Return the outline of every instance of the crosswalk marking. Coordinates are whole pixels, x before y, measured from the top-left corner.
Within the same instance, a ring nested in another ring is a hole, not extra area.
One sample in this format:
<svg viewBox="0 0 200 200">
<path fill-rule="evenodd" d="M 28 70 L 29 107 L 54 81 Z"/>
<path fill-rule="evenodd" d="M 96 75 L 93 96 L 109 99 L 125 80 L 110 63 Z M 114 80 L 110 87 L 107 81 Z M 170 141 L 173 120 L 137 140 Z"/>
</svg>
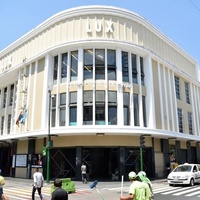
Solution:
<svg viewBox="0 0 200 200">
<path fill-rule="evenodd" d="M 157 194 L 167 195 L 180 196 L 185 196 L 189 197 L 192 196 L 200 197 L 200 189 L 199 185 L 191 186 L 178 186 L 172 187 L 174 186 L 169 186 L 167 182 L 161 182 L 159 183 L 153 183 L 153 191 L 154 195 Z M 111 188 L 104 188 L 100 190 L 103 190 L 115 191 L 117 192 L 121 191 L 121 187 L 115 187 Z M 123 193 L 128 193 L 129 189 L 129 186 L 125 186 L 127 187 L 123 187 Z"/>
<path fill-rule="evenodd" d="M 180 188 L 179 186 L 179 189 L 175 188 L 171 188 L 171 190 L 167 192 L 161 193 L 165 195 L 175 193 L 173 192 L 177 192 L 185 190 L 185 188 Z"/>
<path fill-rule="evenodd" d="M 194 192 L 190 194 L 184 195 L 187 196 L 192 196 L 200 194 L 200 191 L 195 191 L 197 192 Z M 198 195 L 198 197 L 199 197 L 199 196 Z"/>
<path fill-rule="evenodd" d="M 189 189 L 184 191 L 179 192 L 175 194 L 172 195 L 178 196 L 191 192 L 196 191 L 194 190 L 198 190 L 200 189 L 196 187 L 196 188 Z"/>
</svg>

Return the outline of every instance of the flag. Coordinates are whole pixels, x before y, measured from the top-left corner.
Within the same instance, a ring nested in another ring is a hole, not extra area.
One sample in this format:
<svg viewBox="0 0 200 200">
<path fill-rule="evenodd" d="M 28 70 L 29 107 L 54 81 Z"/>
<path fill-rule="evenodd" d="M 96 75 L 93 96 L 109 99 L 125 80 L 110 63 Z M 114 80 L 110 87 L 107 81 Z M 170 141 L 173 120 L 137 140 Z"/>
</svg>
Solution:
<svg viewBox="0 0 200 200">
<path fill-rule="evenodd" d="M 20 124 L 24 124 L 26 119 L 27 119 L 28 111 L 28 109 L 26 109 L 24 113 L 22 115 L 21 119 L 19 121 Z"/>
<path fill-rule="evenodd" d="M 28 111 L 28 110 L 27 108 L 23 114 L 23 111 L 21 111 L 16 121 L 16 125 L 19 127 L 20 124 L 24 124 L 26 119 L 27 119 Z"/>
<path fill-rule="evenodd" d="M 19 126 L 19 123 L 23 116 L 22 113 L 22 111 L 21 111 L 16 121 L 16 125 Z"/>
</svg>

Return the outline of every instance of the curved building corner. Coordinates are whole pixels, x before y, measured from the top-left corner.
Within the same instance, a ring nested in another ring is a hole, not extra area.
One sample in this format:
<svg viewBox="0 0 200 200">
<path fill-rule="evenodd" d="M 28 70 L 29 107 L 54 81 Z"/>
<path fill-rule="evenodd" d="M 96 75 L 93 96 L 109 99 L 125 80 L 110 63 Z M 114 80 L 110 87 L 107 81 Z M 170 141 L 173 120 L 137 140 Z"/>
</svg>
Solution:
<svg viewBox="0 0 200 200">
<path fill-rule="evenodd" d="M 49 170 L 50 179 L 70 177 L 76 180 L 81 180 L 81 163 L 84 162 L 87 166 L 87 173 L 90 180 L 96 179 L 107 180 L 119 180 L 122 175 L 126 176 L 132 169 L 137 172 L 143 169 L 150 178 L 165 177 L 167 165 L 173 168 L 175 163 L 200 163 L 199 145 L 200 139 L 200 127 L 199 122 L 200 114 L 199 103 L 200 89 L 198 64 L 193 58 L 142 17 L 125 9 L 105 6 L 87 6 L 66 10 L 55 15 L 45 21 L 0 52 L 0 145 L 0 167 L 5 175 L 24 178 L 31 178 L 32 169 L 39 166 L 45 177 Z M 50 170 L 47 165 L 46 147 L 50 147 Z M 141 141 L 143 136 L 145 141 Z"/>
</svg>

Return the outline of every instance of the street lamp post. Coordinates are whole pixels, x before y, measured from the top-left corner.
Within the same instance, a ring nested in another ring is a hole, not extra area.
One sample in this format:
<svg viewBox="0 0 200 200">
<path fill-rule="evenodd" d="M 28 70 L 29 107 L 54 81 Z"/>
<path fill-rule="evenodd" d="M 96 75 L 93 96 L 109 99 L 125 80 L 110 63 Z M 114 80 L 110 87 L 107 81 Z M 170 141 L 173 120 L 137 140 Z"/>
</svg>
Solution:
<svg viewBox="0 0 200 200">
<path fill-rule="evenodd" d="M 48 116 L 48 135 L 47 150 L 46 148 L 47 154 L 47 171 L 46 182 L 49 183 L 50 179 L 50 155 L 51 139 L 50 130 L 51 114 L 51 90 L 48 90 L 49 97 L 49 101 Z"/>
</svg>

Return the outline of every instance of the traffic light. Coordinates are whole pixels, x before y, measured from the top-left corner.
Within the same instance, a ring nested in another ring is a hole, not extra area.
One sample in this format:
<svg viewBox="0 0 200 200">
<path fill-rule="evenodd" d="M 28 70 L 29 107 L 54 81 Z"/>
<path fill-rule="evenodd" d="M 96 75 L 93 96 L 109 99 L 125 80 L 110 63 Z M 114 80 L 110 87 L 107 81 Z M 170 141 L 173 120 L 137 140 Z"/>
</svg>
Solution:
<svg viewBox="0 0 200 200">
<path fill-rule="evenodd" d="M 140 147 L 143 148 L 145 147 L 144 143 L 145 145 L 145 137 L 141 135 L 140 138 Z"/>
</svg>

